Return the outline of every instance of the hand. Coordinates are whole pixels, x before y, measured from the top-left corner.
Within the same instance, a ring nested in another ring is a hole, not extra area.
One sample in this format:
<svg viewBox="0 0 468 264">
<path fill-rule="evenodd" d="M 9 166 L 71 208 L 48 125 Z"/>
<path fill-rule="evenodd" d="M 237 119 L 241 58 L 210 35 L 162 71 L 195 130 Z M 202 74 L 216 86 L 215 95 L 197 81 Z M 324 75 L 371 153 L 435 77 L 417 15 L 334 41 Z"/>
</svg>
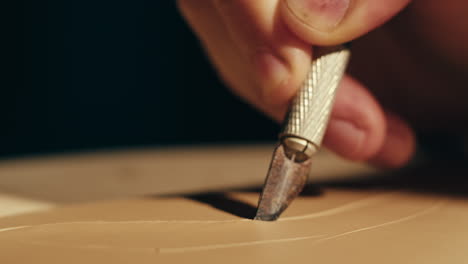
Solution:
<svg viewBox="0 0 468 264">
<path fill-rule="evenodd" d="M 351 41 L 369 32 L 373 32 L 354 42 L 352 56 L 351 73 L 361 81 L 345 76 L 339 89 L 324 142 L 327 147 L 344 157 L 353 160 L 367 161 L 380 166 L 396 167 L 404 165 L 412 155 L 415 143 L 414 134 L 408 123 L 398 116 L 403 116 L 413 124 L 434 129 L 435 117 L 445 120 L 450 116 L 459 120 L 465 117 L 468 109 L 463 100 L 467 92 L 460 85 L 468 65 L 467 48 L 468 26 L 465 18 L 468 5 L 465 0 L 449 0 L 442 2 L 435 0 L 425 0 L 415 1 L 407 8 L 409 0 L 214 0 L 179 0 L 179 8 L 202 42 L 214 65 L 225 82 L 237 94 L 278 121 L 283 119 L 289 102 L 307 73 L 312 56 L 311 45 L 332 45 Z M 452 87 L 459 93 L 448 92 L 447 86 Z M 380 27 L 403 10 L 397 18 Z M 379 102 L 369 91 L 375 92 Z M 447 93 L 442 97 L 441 89 Z M 455 96 L 460 102 L 454 103 Z"/>
</svg>

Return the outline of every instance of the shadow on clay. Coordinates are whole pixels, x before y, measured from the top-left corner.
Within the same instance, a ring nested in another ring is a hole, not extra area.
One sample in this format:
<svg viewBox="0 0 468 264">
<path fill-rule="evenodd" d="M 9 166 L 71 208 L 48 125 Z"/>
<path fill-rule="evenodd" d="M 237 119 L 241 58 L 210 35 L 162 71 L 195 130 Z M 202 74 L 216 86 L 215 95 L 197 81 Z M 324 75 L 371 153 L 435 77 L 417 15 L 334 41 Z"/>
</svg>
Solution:
<svg viewBox="0 0 468 264">
<path fill-rule="evenodd" d="M 358 178 L 347 180 L 324 181 L 320 182 L 320 186 L 344 189 L 357 190 L 363 189 L 386 190 L 404 190 L 416 193 L 425 194 L 431 194 L 468 199 L 468 171 L 467 164 L 456 162 L 438 161 L 431 164 L 426 164 L 410 167 L 403 169 L 379 174 L 372 177 Z"/>
<path fill-rule="evenodd" d="M 223 211 L 242 218 L 249 219 L 253 219 L 255 216 L 257 208 L 253 205 L 248 203 L 229 196 L 224 193 L 205 193 L 201 194 L 198 194 L 187 196 L 185 198 L 208 205 L 219 210 Z M 313 196 L 313 197 L 322 195 L 322 190 L 315 185 L 306 185 L 300 196 Z M 254 189 L 244 189 L 232 190 L 238 192 L 254 192 L 260 194 L 261 189 L 258 188 Z"/>
<path fill-rule="evenodd" d="M 217 209 L 234 215 L 242 218 L 251 219 L 255 218 L 256 208 L 250 204 L 230 197 L 223 193 L 209 193 L 207 194 L 200 194 L 188 196 L 186 198 L 202 203 L 206 204 Z"/>
<path fill-rule="evenodd" d="M 422 194 L 438 195 L 448 197 L 455 197 L 464 199 L 468 199 L 468 170 L 465 163 L 446 161 L 438 161 L 431 164 L 425 164 L 408 167 L 404 169 L 385 172 L 369 177 L 357 178 L 345 180 L 323 181 L 317 183 L 317 185 L 306 185 L 300 196 L 305 196 L 314 197 L 322 195 L 322 191 L 320 187 L 328 188 L 329 187 L 341 189 L 358 190 L 402 190 Z M 218 209 L 246 219 L 252 219 L 257 211 L 255 206 L 225 195 L 221 193 L 211 194 L 201 194 L 188 197 L 192 200 L 206 204 Z M 261 188 L 245 189 L 232 190 L 238 192 L 248 192 L 261 193 Z"/>
<path fill-rule="evenodd" d="M 319 185 L 315 184 L 306 184 L 300 194 L 300 196 L 313 197 L 317 197 L 323 195 L 323 191 L 321 187 Z M 256 188 L 251 188 L 235 189 L 232 191 L 239 192 L 255 192 L 260 194 L 260 193 L 262 190 L 263 189 L 258 187 Z"/>
</svg>

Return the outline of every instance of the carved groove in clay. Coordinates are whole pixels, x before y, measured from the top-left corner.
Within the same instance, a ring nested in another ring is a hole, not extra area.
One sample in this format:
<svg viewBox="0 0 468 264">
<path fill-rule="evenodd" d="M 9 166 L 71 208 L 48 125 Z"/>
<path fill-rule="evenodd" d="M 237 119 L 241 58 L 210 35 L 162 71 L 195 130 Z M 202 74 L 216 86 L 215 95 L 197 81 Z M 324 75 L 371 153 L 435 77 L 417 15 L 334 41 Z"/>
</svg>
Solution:
<svg viewBox="0 0 468 264">
<path fill-rule="evenodd" d="M 278 221 L 292 221 L 301 220 L 333 215 L 352 210 L 358 209 L 381 201 L 392 195 L 390 194 L 383 194 L 381 195 L 377 195 L 367 198 L 352 202 L 344 205 L 314 213 L 297 216 L 286 217 L 278 219 Z"/>
<path fill-rule="evenodd" d="M 192 252 L 212 250 L 227 248 L 258 245 L 266 244 L 281 243 L 291 242 L 296 241 L 312 239 L 315 238 L 324 237 L 327 235 L 312 235 L 314 236 L 309 236 L 289 238 L 282 239 L 266 240 L 254 241 L 237 243 L 221 244 L 210 245 L 202 246 L 191 247 L 171 248 L 160 248 L 159 251 L 162 254 L 168 254 L 181 253 Z"/>
<path fill-rule="evenodd" d="M 17 227 L 12 227 L 4 228 L 0 229 L 0 232 L 12 231 L 13 230 L 22 229 L 32 227 L 34 226 L 15 226 Z"/>
<path fill-rule="evenodd" d="M 247 219 L 240 219 L 238 220 L 199 220 L 201 221 L 193 220 L 155 220 L 147 221 L 143 220 L 137 221 L 84 221 L 64 222 L 52 223 L 37 225 L 28 225 L 8 227 L 0 229 L 0 233 L 3 232 L 26 228 L 47 226 L 54 225 L 91 224 L 148 224 L 169 223 L 180 224 L 210 224 L 227 223 L 250 222 L 253 220 Z M 318 212 L 303 215 L 286 217 L 278 219 L 278 222 L 290 221 L 294 221 L 314 218 L 333 215 L 361 208 L 378 202 L 391 195 L 390 193 L 377 195 L 348 203 L 334 208 L 328 209 Z"/>
<path fill-rule="evenodd" d="M 43 241 L 21 241 L 21 243 L 44 246 L 49 246 L 57 248 L 69 248 L 99 250 L 119 250 L 143 252 L 149 252 L 163 254 L 175 254 L 222 249 L 279 243 L 285 243 L 311 239 L 318 239 L 310 242 L 312 246 L 324 242 L 341 237 L 351 235 L 360 232 L 367 231 L 401 223 L 431 213 L 442 207 L 445 201 L 437 200 L 430 205 L 409 215 L 379 224 L 356 229 L 333 235 L 321 234 L 310 235 L 308 236 L 273 239 L 228 243 L 211 244 L 199 246 L 173 247 L 118 247 L 114 246 L 90 244 L 84 245 L 65 245 Z M 29 228 L 34 228 L 53 227 L 61 225 L 70 225 L 72 230 L 74 225 L 93 225 L 120 224 L 124 225 L 131 224 L 177 224 L 179 225 L 194 224 L 228 223 L 233 222 L 249 224 L 245 222 L 252 220 L 233 220 L 231 221 L 81 221 L 73 222 L 53 223 L 37 225 L 11 227 L 0 229 L 0 232 L 12 231 Z M 351 211 L 375 204 L 392 196 L 388 194 L 384 194 L 363 199 L 330 209 L 310 214 L 283 219 L 283 221 L 293 221 L 308 222 L 309 219 L 327 216 L 336 215 L 347 211 Z"/>
<path fill-rule="evenodd" d="M 365 231 L 379 228 L 384 227 L 395 224 L 397 224 L 414 219 L 421 216 L 428 214 L 435 211 L 440 208 L 441 208 L 445 201 L 437 201 L 430 207 L 419 211 L 411 215 L 391 221 L 380 224 L 362 228 L 346 232 L 317 240 L 314 244 L 318 244 L 318 243 L 337 238 L 349 235 L 356 233 Z"/>
<path fill-rule="evenodd" d="M 225 223 L 248 222 L 253 221 L 248 219 L 239 219 L 237 220 L 155 220 L 123 221 L 84 221 L 64 222 L 50 223 L 38 225 L 26 225 L 13 227 L 9 227 L 0 229 L 0 232 L 10 231 L 27 228 L 55 225 L 82 224 L 90 224 L 88 223 L 97 224 L 149 224 L 166 223 L 189 224 L 208 224 Z M 371 205 L 391 196 L 391 192 L 386 194 L 376 195 L 346 204 L 314 213 L 297 216 L 286 217 L 278 219 L 279 222 L 290 221 L 294 221 L 308 219 L 333 215 L 360 208 Z"/>
<path fill-rule="evenodd" d="M 301 240 L 311 239 L 319 237 L 323 237 L 324 238 L 311 242 L 315 245 L 319 243 L 360 232 L 366 231 L 400 223 L 411 220 L 429 213 L 435 211 L 443 205 L 443 201 L 438 201 L 428 208 L 419 211 L 411 215 L 380 224 L 362 228 L 326 237 L 326 235 L 320 235 L 304 237 L 296 238 L 285 239 L 265 241 L 260 241 L 241 243 L 224 244 L 216 245 L 209 245 L 196 247 L 174 248 L 160 248 L 159 253 L 182 253 L 199 251 L 212 250 L 223 248 L 233 247 L 254 245 L 259 244 L 278 243 L 291 242 Z"/>
</svg>

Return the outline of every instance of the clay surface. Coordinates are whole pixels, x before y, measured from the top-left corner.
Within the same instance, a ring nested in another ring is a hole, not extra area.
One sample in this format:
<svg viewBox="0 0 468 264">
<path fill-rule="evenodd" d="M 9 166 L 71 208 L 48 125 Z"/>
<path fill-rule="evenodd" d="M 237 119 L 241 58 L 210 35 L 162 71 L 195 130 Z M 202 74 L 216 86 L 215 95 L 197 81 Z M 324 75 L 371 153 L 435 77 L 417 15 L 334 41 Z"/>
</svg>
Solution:
<svg viewBox="0 0 468 264">
<path fill-rule="evenodd" d="M 261 222 L 249 220 L 258 198 L 258 192 L 230 193 L 199 197 L 186 197 L 146 198 L 84 204 L 54 209 L 46 212 L 0 219 L 0 263 L 210 263 L 426 263 L 468 263 L 466 251 L 468 244 L 468 204 L 466 200 L 434 195 L 417 194 L 401 191 L 376 191 L 325 189 L 319 194 L 309 192 L 298 198 L 277 222 Z"/>
<path fill-rule="evenodd" d="M 0 195 L 4 192 L 37 201 L 64 204 L 133 197 L 143 195 L 183 193 L 244 187 L 260 185 L 264 182 L 274 145 L 254 146 L 223 146 L 159 149 L 141 149 L 114 151 L 25 158 L 9 160 L 0 160 Z M 357 174 L 362 175 L 367 172 L 375 172 L 375 170 L 364 165 L 348 162 L 323 151 L 315 157 L 310 179 L 315 180 L 337 178 L 348 178 Z"/>
</svg>

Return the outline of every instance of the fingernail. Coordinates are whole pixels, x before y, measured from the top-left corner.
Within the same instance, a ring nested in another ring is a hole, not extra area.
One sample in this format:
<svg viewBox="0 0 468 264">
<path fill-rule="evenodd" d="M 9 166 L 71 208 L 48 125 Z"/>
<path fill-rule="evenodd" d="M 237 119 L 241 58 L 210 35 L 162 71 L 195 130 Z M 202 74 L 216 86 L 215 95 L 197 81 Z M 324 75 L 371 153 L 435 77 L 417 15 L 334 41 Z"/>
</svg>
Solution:
<svg viewBox="0 0 468 264">
<path fill-rule="evenodd" d="M 261 88 L 261 96 L 263 100 L 267 101 L 268 104 L 274 104 L 277 97 L 281 94 L 281 90 L 287 81 L 289 77 L 289 72 L 288 68 L 284 64 L 278 57 L 270 53 L 266 52 L 261 52 L 254 57 L 254 62 Z"/>
<path fill-rule="evenodd" d="M 342 119 L 338 119 L 332 118 L 328 125 L 326 136 L 324 139 L 324 144 L 329 148 L 341 155 L 345 157 L 353 158 L 356 154 L 360 152 L 364 143 L 366 135 L 364 131 L 352 123 L 346 120 Z"/>
<path fill-rule="evenodd" d="M 307 25 L 319 31 L 328 32 L 337 27 L 344 17 L 348 9 L 350 0 L 285 0 L 290 12 Z"/>
</svg>

